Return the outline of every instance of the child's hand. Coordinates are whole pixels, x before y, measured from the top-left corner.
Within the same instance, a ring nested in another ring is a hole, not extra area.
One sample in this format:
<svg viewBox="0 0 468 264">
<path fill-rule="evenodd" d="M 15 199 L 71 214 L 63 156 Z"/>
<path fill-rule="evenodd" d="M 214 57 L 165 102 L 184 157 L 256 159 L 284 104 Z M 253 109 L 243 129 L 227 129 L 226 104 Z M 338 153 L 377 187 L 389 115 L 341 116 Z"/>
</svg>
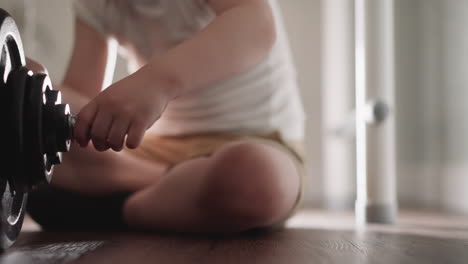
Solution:
<svg viewBox="0 0 468 264">
<path fill-rule="evenodd" d="M 139 146 L 145 132 L 161 115 L 171 98 L 168 96 L 166 83 L 153 79 L 150 82 L 141 77 L 138 72 L 112 85 L 101 93 L 89 103 L 79 112 L 74 131 L 77 142 L 82 146 L 87 146 L 91 139 L 97 151 L 104 151 L 110 148 L 116 151 L 122 150 L 126 136 L 126 146 L 130 148 L 135 148 Z"/>
</svg>

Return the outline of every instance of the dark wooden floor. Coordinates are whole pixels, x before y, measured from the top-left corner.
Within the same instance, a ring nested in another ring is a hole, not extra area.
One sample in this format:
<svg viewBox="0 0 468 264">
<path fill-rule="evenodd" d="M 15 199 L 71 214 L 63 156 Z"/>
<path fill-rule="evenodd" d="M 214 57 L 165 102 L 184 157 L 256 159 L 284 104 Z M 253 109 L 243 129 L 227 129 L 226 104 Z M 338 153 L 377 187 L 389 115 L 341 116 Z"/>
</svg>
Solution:
<svg viewBox="0 0 468 264">
<path fill-rule="evenodd" d="M 17 243 L 0 257 L 0 263 L 81 263 L 85 264 L 155 263 L 275 263 L 299 264 L 306 263 L 386 263 L 397 264 L 409 263 L 413 264 L 424 263 L 468 263 L 468 216 L 450 216 L 437 213 L 405 212 L 401 214 L 398 224 L 393 226 L 371 225 L 365 228 L 355 228 L 352 213 L 337 213 L 310 211 L 301 213 L 290 221 L 287 229 L 277 232 L 248 234 L 225 238 L 199 238 L 136 233 L 50 233 L 40 232 L 34 224 L 28 221 Z"/>
</svg>

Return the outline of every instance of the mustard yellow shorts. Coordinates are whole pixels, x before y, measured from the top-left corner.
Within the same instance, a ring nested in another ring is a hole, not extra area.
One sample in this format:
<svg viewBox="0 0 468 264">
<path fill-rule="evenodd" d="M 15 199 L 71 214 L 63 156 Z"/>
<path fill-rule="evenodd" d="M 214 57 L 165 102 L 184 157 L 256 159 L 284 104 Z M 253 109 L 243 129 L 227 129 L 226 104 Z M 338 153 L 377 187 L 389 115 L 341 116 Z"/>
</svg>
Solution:
<svg viewBox="0 0 468 264">
<path fill-rule="evenodd" d="M 175 136 L 164 136 L 152 134 L 147 134 L 139 148 L 132 150 L 125 150 L 137 157 L 162 164 L 170 168 L 180 163 L 194 158 L 211 155 L 224 145 L 228 143 L 239 142 L 250 142 L 264 144 L 271 146 L 287 154 L 297 166 L 297 175 L 299 175 L 301 187 L 294 207 L 285 219 L 281 221 L 281 225 L 295 213 L 300 205 L 303 191 L 305 173 L 304 164 L 304 145 L 302 141 L 287 141 L 283 140 L 278 132 L 250 135 L 239 135 L 223 132 L 221 133 L 209 133 Z"/>
</svg>

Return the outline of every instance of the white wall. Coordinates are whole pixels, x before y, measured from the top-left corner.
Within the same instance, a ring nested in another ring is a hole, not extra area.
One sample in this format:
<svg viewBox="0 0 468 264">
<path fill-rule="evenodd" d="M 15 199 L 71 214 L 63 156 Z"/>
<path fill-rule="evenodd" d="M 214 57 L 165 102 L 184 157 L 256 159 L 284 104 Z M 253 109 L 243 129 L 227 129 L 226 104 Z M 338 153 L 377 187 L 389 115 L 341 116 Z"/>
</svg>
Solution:
<svg viewBox="0 0 468 264">
<path fill-rule="evenodd" d="M 449 0 L 445 1 L 435 0 L 396 0 L 396 66 L 397 156 L 398 198 L 403 207 L 441 208 L 468 213 L 468 156 L 468 115 L 468 87 L 468 32 L 466 28 L 468 20 L 468 2 L 463 0 Z M 331 71 L 331 74 L 324 74 L 324 78 L 334 78 L 334 74 L 340 78 L 347 78 L 342 72 L 349 70 L 342 67 L 348 63 L 347 55 L 341 59 L 335 55 L 335 68 L 326 64 L 329 58 L 324 59 L 324 71 Z M 343 23 L 341 29 L 348 29 L 349 25 L 343 22 L 343 17 L 332 19 L 323 19 L 333 26 L 324 25 L 323 35 L 326 39 L 335 33 L 324 31 L 339 27 L 332 23 Z M 331 189 L 349 193 L 340 195 L 344 199 L 354 196 L 354 187 L 344 186 Z M 341 54 L 345 48 L 335 43 L 323 48 L 325 55 L 333 53 L 329 48 L 336 49 L 334 54 Z M 339 81 L 322 79 L 323 88 L 328 89 L 327 84 L 342 85 Z M 335 159 L 336 166 L 349 167 L 346 162 Z M 340 0 L 323 0 L 328 6 Z M 349 184 L 350 180 L 346 179 L 341 183 L 336 181 L 334 185 Z M 329 194 L 328 197 L 339 197 L 340 194 Z M 342 111 L 339 106 L 336 111 Z"/>
<path fill-rule="evenodd" d="M 70 0 L 51 0 L 43 1 L 25 0 L 21 1 L 15 0 L 0 0 L 0 6 L 8 11 L 14 18 L 19 27 L 24 44 L 25 51 L 28 56 L 44 64 L 48 69 L 54 82 L 60 81 L 64 73 L 71 49 L 73 33 L 72 26 L 73 19 L 72 11 L 70 7 Z M 24 9 L 26 5 L 30 8 Z"/>
<path fill-rule="evenodd" d="M 468 22 L 468 2 L 463 0 L 425 0 L 411 1 L 399 0 L 397 12 L 399 24 L 397 38 L 398 48 L 397 69 L 398 73 L 397 98 L 399 107 L 398 118 L 399 195 L 401 202 L 405 204 L 432 208 L 436 207 L 462 212 L 468 212 L 468 176 L 468 116 L 468 87 L 468 33 L 465 26 Z"/>
<path fill-rule="evenodd" d="M 442 89 L 444 89 L 442 117 L 442 124 L 444 128 L 442 135 L 443 151 L 443 158 L 442 175 L 445 177 L 441 192 L 443 196 L 442 203 L 446 208 L 464 212 L 468 212 L 468 109 L 468 32 L 465 27 L 468 23 L 468 2 L 463 0 L 450 0 L 445 2 L 442 9 L 443 29 L 442 57 L 441 64 L 443 74 L 443 85 Z"/>
<path fill-rule="evenodd" d="M 320 35 L 321 41 L 321 65 L 320 69 L 321 75 L 321 122 L 322 126 L 321 135 L 322 185 L 323 189 L 322 193 L 323 205 L 328 208 L 337 210 L 352 207 L 355 199 L 356 179 L 356 169 L 355 128 L 353 115 L 355 102 L 355 74 L 354 1 L 344 0 L 326 0 L 321 3 L 322 30 Z"/>
<path fill-rule="evenodd" d="M 440 189 L 440 177 L 442 117 L 441 113 L 442 107 L 442 88 L 441 43 L 442 24 L 441 13 L 441 1 L 436 0 L 422 1 L 409 1 L 399 0 L 396 7 L 397 23 L 396 44 L 397 53 L 396 63 L 397 85 L 396 95 L 397 107 L 398 169 L 398 179 L 399 199 L 404 204 L 416 206 L 433 207 L 439 205 Z"/>
<path fill-rule="evenodd" d="M 321 201 L 323 181 L 321 175 L 322 164 L 321 145 L 321 110 L 322 104 L 320 87 L 321 81 L 321 36 L 321 7 L 320 0 L 299 0 L 289 1 L 279 0 L 280 4 L 282 8 L 291 44 L 291 47 L 298 72 L 298 79 L 307 116 L 306 133 L 307 137 L 306 140 L 308 156 L 307 163 L 308 167 L 306 200 L 313 205 L 317 205 Z"/>
</svg>

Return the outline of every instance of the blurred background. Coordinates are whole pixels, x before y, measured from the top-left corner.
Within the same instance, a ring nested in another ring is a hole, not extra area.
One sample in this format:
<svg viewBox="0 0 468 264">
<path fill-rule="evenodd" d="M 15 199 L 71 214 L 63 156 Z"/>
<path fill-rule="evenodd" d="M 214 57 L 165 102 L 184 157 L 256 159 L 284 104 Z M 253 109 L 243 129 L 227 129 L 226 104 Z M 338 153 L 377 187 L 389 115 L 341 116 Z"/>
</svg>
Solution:
<svg viewBox="0 0 468 264">
<path fill-rule="evenodd" d="M 396 88 L 397 156 L 397 184 L 400 207 L 446 210 L 468 214 L 468 32 L 465 28 L 468 23 L 468 0 L 395 0 Z M 308 206 L 332 209 L 347 209 L 353 207 L 355 196 L 355 170 L 354 137 L 351 126 L 354 103 L 354 67 L 353 0 L 296 0 L 292 1 L 279 1 L 282 8 L 298 73 L 298 79 L 307 116 L 307 127 L 308 175 L 306 201 Z M 71 7 L 71 0 L 0 0 L 0 6 L 12 14 L 19 25 L 27 56 L 37 60 L 47 67 L 55 84 L 61 82 L 71 50 L 74 18 Z M 125 63 L 118 57 L 115 79 L 122 78 L 126 73 Z M 333 133 L 337 128 L 345 128 L 340 137 Z"/>
</svg>

